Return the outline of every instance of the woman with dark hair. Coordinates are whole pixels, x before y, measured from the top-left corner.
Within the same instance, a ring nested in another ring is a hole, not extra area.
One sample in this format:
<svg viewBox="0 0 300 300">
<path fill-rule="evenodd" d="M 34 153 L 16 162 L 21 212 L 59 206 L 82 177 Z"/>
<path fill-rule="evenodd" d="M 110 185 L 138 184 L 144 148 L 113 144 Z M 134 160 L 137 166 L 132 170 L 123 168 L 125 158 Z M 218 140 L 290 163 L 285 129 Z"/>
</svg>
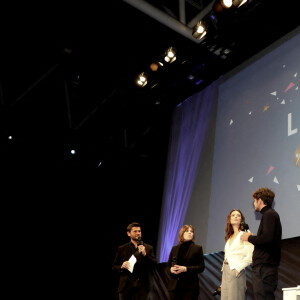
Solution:
<svg viewBox="0 0 300 300">
<path fill-rule="evenodd" d="M 250 243 L 241 241 L 240 237 L 243 232 L 240 224 L 245 222 L 245 218 L 241 211 L 237 209 L 232 209 L 227 217 L 225 231 L 224 263 L 223 261 L 222 271 L 221 292 L 221 300 L 244 300 L 246 291 L 246 279 L 245 268 L 252 263 L 252 254 L 255 247 Z"/>
<path fill-rule="evenodd" d="M 172 247 L 167 265 L 170 277 L 168 284 L 169 298 L 171 300 L 197 300 L 199 295 L 199 279 L 198 274 L 204 271 L 205 266 L 202 246 L 194 244 L 194 227 L 191 225 L 184 225 L 180 230 L 178 237 L 179 244 Z"/>
</svg>

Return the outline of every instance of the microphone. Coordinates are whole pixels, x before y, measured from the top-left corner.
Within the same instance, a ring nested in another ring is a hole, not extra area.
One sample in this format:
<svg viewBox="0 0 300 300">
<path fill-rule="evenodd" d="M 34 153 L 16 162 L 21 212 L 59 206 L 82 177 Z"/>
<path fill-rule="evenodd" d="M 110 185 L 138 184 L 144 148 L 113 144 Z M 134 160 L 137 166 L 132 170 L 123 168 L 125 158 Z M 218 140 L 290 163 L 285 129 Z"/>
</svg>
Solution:
<svg viewBox="0 0 300 300">
<path fill-rule="evenodd" d="M 174 257 L 172 259 L 172 266 L 176 265 L 177 261 L 177 259 L 178 258 Z"/>
<path fill-rule="evenodd" d="M 222 294 L 221 293 L 221 286 L 217 288 L 212 294 L 214 296 Z"/>
<path fill-rule="evenodd" d="M 137 244 L 138 246 L 143 245 L 143 242 L 140 236 L 139 235 L 137 242 Z"/>
<path fill-rule="evenodd" d="M 240 224 L 240 227 L 242 231 L 247 231 L 249 228 L 248 224 L 246 224 L 243 220 Z"/>
</svg>

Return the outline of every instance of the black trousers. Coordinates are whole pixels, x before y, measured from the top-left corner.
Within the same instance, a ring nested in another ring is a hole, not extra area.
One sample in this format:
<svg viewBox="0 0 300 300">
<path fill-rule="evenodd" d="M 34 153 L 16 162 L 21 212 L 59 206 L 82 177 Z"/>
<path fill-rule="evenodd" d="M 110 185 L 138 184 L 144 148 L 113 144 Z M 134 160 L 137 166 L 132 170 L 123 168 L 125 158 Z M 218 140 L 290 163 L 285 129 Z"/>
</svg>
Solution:
<svg viewBox="0 0 300 300">
<path fill-rule="evenodd" d="M 131 281 L 119 295 L 119 300 L 148 300 L 149 298 L 149 292 L 141 282 L 137 282 Z"/>
<path fill-rule="evenodd" d="M 278 268 L 279 267 L 266 264 L 259 264 L 261 265 L 254 266 L 252 270 L 252 278 L 254 298 L 256 300 L 275 300 L 275 292 L 277 287 L 278 281 Z"/>
</svg>

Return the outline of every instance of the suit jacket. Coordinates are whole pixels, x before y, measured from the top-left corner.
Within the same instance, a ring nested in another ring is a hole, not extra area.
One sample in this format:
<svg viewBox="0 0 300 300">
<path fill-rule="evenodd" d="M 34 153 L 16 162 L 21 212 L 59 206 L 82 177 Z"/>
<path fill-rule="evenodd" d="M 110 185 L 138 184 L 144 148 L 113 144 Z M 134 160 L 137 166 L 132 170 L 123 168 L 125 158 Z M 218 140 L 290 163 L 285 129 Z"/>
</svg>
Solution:
<svg viewBox="0 0 300 300">
<path fill-rule="evenodd" d="M 129 241 L 129 243 L 119 246 L 113 263 L 112 270 L 118 272 L 120 277 L 119 279 L 118 290 L 119 293 L 123 291 L 125 287 L 133 287 L 137 285 L 144 285 L 146 291 L 149 291 L 149 273 L 157 263 L 154 253 L 153 246 L 144 243 L 146 254 L 145 256 L 138 252 L 133 243 Z M 133 254 L 137 260 L 134 266 L 132 273 L 126 269 L 121 269 L 121 265 L 122 265 L 124 261 L 128 261 Z"/>
<path fill-rule="evenodd" d="M 170 269 L 172 265 L 172 260 L 176 259 L 178 263 L 178 253 L 181 245 L 174 246 L 172 247 L 167 265 L 170 278 L 168 284 L 168 290 L 173 292 L 180 283 L 180 288 L 193 289 L 199 289 L 199 276 L 198 278 L 199 273 L 203 272 L 205 268 L 205 264 L 204 259 L 202 246 L 194 244 L 194 242 L 191 242 L 190 246 L 186 254 L 183 258 L 183 262 L 177 264 L 187 266 L 187 272 L 184 272 L 177 275 L 171 273 Z"/>
</svg>

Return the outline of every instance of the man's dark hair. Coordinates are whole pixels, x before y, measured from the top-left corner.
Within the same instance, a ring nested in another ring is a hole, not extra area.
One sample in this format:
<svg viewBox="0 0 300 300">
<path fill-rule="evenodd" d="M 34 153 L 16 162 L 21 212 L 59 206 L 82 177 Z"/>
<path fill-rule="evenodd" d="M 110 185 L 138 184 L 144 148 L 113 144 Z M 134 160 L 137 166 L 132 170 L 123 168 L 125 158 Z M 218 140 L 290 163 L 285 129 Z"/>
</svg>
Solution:
<svg viewBox="0 0 300 300">
<path fill-rule="evenodd" d="M 130 224 L 127 226 L 127 232 L 131 232 L 131 229 L 134 227 L 140 227 L 141 229 L 141 225 L 137 222 L 134 222 Z"/>
<path fill-rule="evenodd" d="M 271 207 L 274 199 L 275 197 L 275 193 L 271 190 L 269 188 L 263 187 L 261 188 L 260 188 L 256 191 L 252 195 L 254 199 L 261 199 L 265 205 Z"/>
</svg>

